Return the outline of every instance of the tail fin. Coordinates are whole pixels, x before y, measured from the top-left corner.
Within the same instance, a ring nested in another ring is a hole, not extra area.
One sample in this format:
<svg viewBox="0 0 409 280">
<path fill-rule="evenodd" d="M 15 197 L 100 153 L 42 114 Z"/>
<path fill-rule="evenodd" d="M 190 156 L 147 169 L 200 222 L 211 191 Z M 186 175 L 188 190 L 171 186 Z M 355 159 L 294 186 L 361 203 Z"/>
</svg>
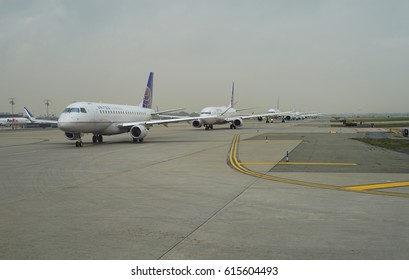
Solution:
<svg viewBox="0 0 409 280">
<path fill-rule="evenodd" d="M 150 72 L 146 89 L 142 103 L 140 105 L 141 107 L 146 108 L 152 108 L 153 92 L 153 77 L 154 73 L 152 72 Z"/>
<path fill-rule="evenodd" d="M 233 81 L 232 88 L 231 99 L 230 101 L 229 108 L 233 108 L 234 106 L 234 83 Z"/>
<path fill-rule="evenodd" d="M 24 106 L 24 110 L 30 120 L 34 120 L 35 118 L 33 114 L 25 107 Z"/>
</svg>

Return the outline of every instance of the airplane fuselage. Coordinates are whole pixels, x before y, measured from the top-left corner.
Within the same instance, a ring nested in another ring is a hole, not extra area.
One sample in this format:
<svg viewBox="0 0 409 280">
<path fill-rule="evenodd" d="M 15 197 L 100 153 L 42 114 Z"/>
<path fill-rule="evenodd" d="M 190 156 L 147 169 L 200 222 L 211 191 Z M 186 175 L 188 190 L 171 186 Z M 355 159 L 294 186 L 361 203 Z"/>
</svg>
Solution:
<svg viewBox="0 0 409 280">
<path fill-rule="evenodd" d="M 223 106 L 219 107 L 207 107 L 202 110 L 199 117 L 203 117 L 202 122 L 206 125 L 220 124 L 224 124 L 228 122 L 227 119 L 236 116 L 237 112 L 234 108 L 230 108 Z"/>
<path fill-rule="evenodd" d="M 0 125 L 3 126 L 23 126 L 31 123 L 31 121 L 26 118 L 18 117 L 14 118 L 0 118 Z"/>
</svg>

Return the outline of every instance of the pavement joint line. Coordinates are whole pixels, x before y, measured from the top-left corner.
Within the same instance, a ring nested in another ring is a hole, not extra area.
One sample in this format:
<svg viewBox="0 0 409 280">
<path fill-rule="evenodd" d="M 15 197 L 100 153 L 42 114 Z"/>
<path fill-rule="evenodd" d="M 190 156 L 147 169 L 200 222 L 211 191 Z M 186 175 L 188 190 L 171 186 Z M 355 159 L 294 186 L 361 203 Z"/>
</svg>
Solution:
<svg viewBox="0 0 409 280">
<path fill-rule="evenodd" d="M 240 172 L 251 176 L 273 181 L 304 186 L 335 190 L 369 194 L 399 197 L 405 198 L 409 198 L 409 194 L 404 193 L 381 191 L 377 191 L 381 189 L 399 187 L 409 187 L 409 182 L 396 182 L 384 183 L 372 184 L 353 186 L 335 186 L 333 185 L 316 183 L 283 178 L 253 171 L 245 167 L 243 162 L 238 159 L 238 145 L 240 137 L 237 133 L 233 138 L 233 140 L 229 152 L 228 161 L 228 165 Z"/>
</svg>

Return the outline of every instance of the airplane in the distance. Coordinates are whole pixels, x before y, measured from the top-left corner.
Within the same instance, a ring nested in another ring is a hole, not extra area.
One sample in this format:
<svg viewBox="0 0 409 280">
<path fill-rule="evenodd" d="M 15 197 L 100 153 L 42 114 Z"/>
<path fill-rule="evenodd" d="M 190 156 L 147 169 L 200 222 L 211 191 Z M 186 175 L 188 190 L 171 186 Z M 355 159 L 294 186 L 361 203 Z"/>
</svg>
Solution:
<svg viewBox="0 0 409 280">
<path fill-rule="evenodd" d="M 153 120 L 152 118 L 166 112 L 176 111 L 181 109 L 176 109 L 159 112 L 152 110 L 153 84 L 153 72 L 150 72 L 145 93 L 142 101 L 139 106 L 89 102 L 76 102 L 71 104 L 66 107 L 59 117 L 58 122 L 58 128 L 63 131 L 67 139 L 76 141 L 76 147 L 83 147 L 82 136 L 89 133 L 93 134 L 92 143 L 103 143 L 103 135 L 114 135 L 129 132 L 134 142 L 142 142 L 147 135 L 149 130 L 152 125 L 173 123 L 193 120 L 196 118 L 163 119 Z"/>
<path fill-rule="evenodd" d="M 225 106 L 211 107 L 207 107 L 201 110 L 200 117 L 192 121 L 192 125 L 196 128 L 200 128 L 204 125 L 205 130 L 213 129 L 213 125 L 223 124 L 230 123 L 230 129 L 235 129 L 243 125 L 243 120 L 250 119 L 256 119 L 260 120 L 264 117 L 271 117 L 277 115 L 274 113 L 267 113 L 255 115 L 256 114 L 248 115 L 240 115 L 236 114 L 240 111 L 247 110 L 249 109 L 244 109 L 236 110 L 234 107 L 234 84 L 233 82 L 230 103 L 227 107 Z"/>
<path fill-rule="evenodd" d="M 275 112 L 278 113 L 279 118 L 281 118 L 284 123 L 284 121 L 297 120 L 301 120 L 313 118 L 316 118 L 322 115 L 319 113 L 311 113 L 294 111 L 284 112 L 280 112 L 276 110 Z M 267 111 L 270 112 L 275 109 L 271 109 Z"/>
<path fill-rule="evenodd" d="M 58 125 L 58 121 L 51 120 L 45 119 L 39 119 L 35 118 L 33 114 L 29 111 L 27 107 L 24 107 L 24 110 L 28 117 L 31 123 L 36 124 L 45 124 Z"/>
<path fill-rule="evenodd" d="M 23 117 L 11 117 L 9 118 L 0 118 L 0 126 L 9 127 L 14 127 L 12 128 L 19 126 L 23 127 L 24 126 L 31 123 L 32 122 L 28 119 Z"/>
<path fill-rule="evenodd" d="M 277 98 L 277 108 L 272 108 L 267 111 L 267 113 L 274 114 L 274 115 L 270 117 L 271 116 L 266 117 L 266 123 L 273 122 L 273 119 L 281 119 L 282 122 L 285 122 L 285 120 L 290 120 L 293 112 L 291 111 L 281 112 L 279 109 L 279 95 Z M 260 122 L 263 119 L 259 119 Z"/>
</svg>

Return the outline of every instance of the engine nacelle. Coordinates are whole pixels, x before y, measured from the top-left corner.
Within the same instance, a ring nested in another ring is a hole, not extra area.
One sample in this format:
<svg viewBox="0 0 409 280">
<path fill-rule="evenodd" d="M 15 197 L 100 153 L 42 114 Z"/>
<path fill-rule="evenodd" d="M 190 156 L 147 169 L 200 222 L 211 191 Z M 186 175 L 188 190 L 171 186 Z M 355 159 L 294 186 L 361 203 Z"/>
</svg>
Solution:
<svg viewBox="0 0 409 280">
<path fill-rule="evenodd" d="M 285 116 L 285 119 L 289 121 L 290 119 L 291 121 L 291 117 L 292 116 L 289 115 Z"/>
<path fill-rule="evenodd" d="M 239 118 L 236 119 L 235 118 L 233 122 L 234 126 L 239 127 L 241 127 L 243 124 L 243 120 Z"/>
<path fill-rule="evenodd" d="M 81 134 L 79 133 L 65 132 L 64 134 L 67 139 L 70 140 L 77 140 L 81 138 Z"/>
<path fill-rule="evenodd" d="M 259 121 L 262 121 L 264 119 L 261 117 L 257 117 L 258 122 Z"/>
<path fill-rule="evenodd" d="M 194 120 L 192 123 L 193 127 L 197 128 L 201 128 L 202 126 L 202 121 L 200 120 Z"/>
<path fill-rule="evenodd" d="M 135 125 L 130 129 L 130 133 L 133 139 L 138 140 L 140 140 L 144 138 L 148 133 L 148 129 L 144 126 L 139 125 Z"/>
</svg>

